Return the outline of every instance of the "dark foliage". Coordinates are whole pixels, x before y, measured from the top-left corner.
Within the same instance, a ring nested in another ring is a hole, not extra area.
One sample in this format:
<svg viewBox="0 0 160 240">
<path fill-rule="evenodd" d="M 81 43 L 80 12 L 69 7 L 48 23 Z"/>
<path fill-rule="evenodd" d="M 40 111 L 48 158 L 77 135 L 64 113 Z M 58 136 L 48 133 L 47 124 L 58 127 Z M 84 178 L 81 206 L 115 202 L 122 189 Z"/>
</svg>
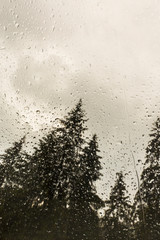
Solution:
<svg viewBox="0 0 160 240">
<path fill-rule="evenodd" d="M 99 152 L 97 136 L 95 134 L 89 141 L 86 135 L 87 128 L 86 125 L 87 120 L 80 100 L 64 119 L 59 120 L 59 124 L 40 140 L 32 155 L 28 155 L 23 149 L 25 138 L 20 139 L 20 141 L 16 142 L 1 155 L 0 166 L 0 239 L 5 240 L 160 240 L 160 165 L 160 119 L 157 119 L 151 135 L 151 139 L 146 150 L 146 159 L 143 171 L 141 175 L 141 183 L 139 191 L 137 192 L 133 206 L 131 206 L 125 184 L 122 172 L 117 173 L 117 179 L 114 186 L 111 191 L 109 200 L 103 202 L 96 193 L 95 182 L 102 176 L 101 171 L 101 159 Z M 98 218 L 98 209 L 105 207 L 105 215 L 103 219 Z"/>
<path fill-rule="evenodd" d="M 87 129 L 85 125 L 86 121 L 84 112 L 82 108 L 82 101 L 80 100 L 73 110 L 72 109 L 64 119 L 60 121 L 60 126 L 53 129 L 49 134 L 39 141 L 39 145 L 35 149 L 34 153 L 31 156 L 21 150 L 25 139 L 23 139 L 16 143 L 1 156 L 2 161 L 0 166 L 1 176 L 0 180 L 1 188 L 0 204 L 1 228 L 1 239 L 7 240 L 20 239 L 32 240 L 51 239 L 59 240 L 86 239 L 99 239 L 99 220 L 97 214 L 97 209 L 103 205 L 102 201 L 96 194 L 94 183 L 101 176 L 100 172 L 101 168 L 97 139 L 96 135 L 88 142 L 86 141 L 85 132 Z"/>
<path fill-rule="evenodd" d="M 123 175 L 121 171 L 120 173 L 117 173 L 117 179 L 114 187 L 112 188 L 109 200 L 105 203 L 107 203 L 107 209 L 105 215 L 104 224 L 106 231 L 105 235 L 105 239 L 112 240 L 116 239 L 119 240 L 127 240 L 132 238 L 130 238 L 130 234 L 131 210 L 131 206 L 129 202 L 129 198 L 127 195 L 126 187 L 123 179 Z"/>
<path fill-rule="evenodd" d="M 136 231 L 136 235 L 137 239 L 144 239 L 149 240 L 160 239 L 160 119 L 158 118 L 154 125 L 154 126 L 150 135 L 151 139 L 146 150 L 146 159 L 144 168 L 141 177 L 142 184 L 141 182 L 140 190 L 137 194 L 135 198 L 135 204 L 136 208 L 135 213 L 135 221 Z"/>
</svg>

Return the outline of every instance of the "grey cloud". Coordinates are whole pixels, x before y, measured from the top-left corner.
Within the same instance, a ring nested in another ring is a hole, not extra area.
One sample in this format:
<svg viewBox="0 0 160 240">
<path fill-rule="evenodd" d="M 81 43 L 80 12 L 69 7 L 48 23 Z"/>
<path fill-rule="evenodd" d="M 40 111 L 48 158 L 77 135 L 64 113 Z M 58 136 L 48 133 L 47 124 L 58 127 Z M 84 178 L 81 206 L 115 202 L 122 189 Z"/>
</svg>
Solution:
<svg viewBox="0 0 160 240">
<path fill-rule="evenodd" d="M 6 57 L 3 61 L 9 64 L 9 53 L 13 54 L 17 64 L 14 72 L 9 79 L 12 85 L 12 94 L 18 95 L 22 99 L 27 98 L 36 103 L 35 109 L 30 109 L 34 111 L 40 108 L 45 119 L 55 106 L 60 106 L 63 114 L 68 106 L 72 107 L 80 97 L 84 99 L 85 108 L 89 118 L 88 126 L 91 133 L 95 132 L 99 135 L 101 148 L 105 166 L 104 173 L 106 180 L 115 175 L 113 173 L 123 167 L 127 170 L 133 167 L 130 150 L 134 150 L 135 158 L 144 158 L 144 147 L 147 143 L 150 130 L 152 123 L 160 113 L 158 108 L 159 102 L 159 78 L 160 74 L 159 67 L 160 59 L 159 55 L 160 49 L 159 11 L 160 5 L 157 1 L 150 0 L 144 1 L 132 1 L 124 0 L 119 2 L 111 0 L 94 1 L 90 0 L 78 2 L 74 0 L 66 1 L 38 0 L 32 1 L 10 0 L 12 1 L 1 0 L 0 29 L 1 33 L 0 38 L 4 47 L 2 51 L 6 52 Z M 19 129 L 22 123 L 16 123 L 16 108 L 9 110 L 11 106 L 5 106 L 1 101 L 1 115 L 8 119 L 5 124 L 0 124 L 4 135 L 8 136 L 16 132 L 22 133 Z M 63 54 L 45 54 L 38 60 L 37 52 L 44 51 L 51 48 L 61 49 Z M 71 61 L 73 66 L 67 63 L 62 55 L 66 55 Z M 5 77 L 2 75 L 1 82 L 6 81 Z M 32 131 L 29 125 L 28 130 Z M 9 96 L 11 90 L 7 92 Z M 22 100 L 22 110 L 24 104 Z M 129 134 L 131 139 L 129 144 Z"/>
</svg>

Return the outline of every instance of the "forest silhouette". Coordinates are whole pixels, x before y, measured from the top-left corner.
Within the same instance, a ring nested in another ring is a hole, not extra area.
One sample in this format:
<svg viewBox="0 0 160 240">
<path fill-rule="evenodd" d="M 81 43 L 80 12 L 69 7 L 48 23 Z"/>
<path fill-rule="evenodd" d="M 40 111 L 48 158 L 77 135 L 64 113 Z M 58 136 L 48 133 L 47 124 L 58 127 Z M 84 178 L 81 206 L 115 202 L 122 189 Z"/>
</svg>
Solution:
<svg viewBox="0 0 160 240">
<path fill-rule="evenodd" d="M 117 172 L 115 183 L 111 190 L 109 198 L 104 201 L 98 196 L 95 185 L 96 181 L 103 177 L 102 174 L 101 158 L 98 143 L 97 135 L 93 135 L 90 139 L 86 137 L 87 127 L 87 121 L 86 114 L 83 108 L 82 99 L 75 106 L 63 119 L 59 119 L 59 124 L 43 137 L 35 147 L 33 153 L 24 152 L 25 137 L 21 138 L 19 142 L 14 142 L 12 146 L 4 151 L 0 159 L 0 239 L 3 240 L 160 240 L 160 118 L 157 119 L 151 132 L 150 136 L 150 140 L 146 149 L 145 163 L 140 178 L 140 184 L 132 204 L 129 199 L 129 194 L 126 188 L 123 172 Z M 105 213 L 103 217 L 99 217 L 98 212 L 100 208 L 104 208 Z"/>
</svg>

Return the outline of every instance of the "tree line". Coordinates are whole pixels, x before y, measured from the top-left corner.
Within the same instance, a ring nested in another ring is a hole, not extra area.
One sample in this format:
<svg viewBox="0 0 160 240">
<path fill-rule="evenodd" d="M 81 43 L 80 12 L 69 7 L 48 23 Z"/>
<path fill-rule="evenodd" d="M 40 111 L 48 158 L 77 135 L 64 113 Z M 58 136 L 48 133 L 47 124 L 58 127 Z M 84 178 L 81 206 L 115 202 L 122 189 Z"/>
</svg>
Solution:
<svg viewBox="0 0 160 240">
<path fill-rule="evenodd" d="M 64 118 L 59 120 L 59 124 L 55 127 L 45 136 L 39 140 L 38 146 L 34 146 L 34 151 L 31 155 L 23 149 L 25 142 L 25 137 L 16 142 L 1 155 L 0 162 L 0 239 L 5 240 L 156 240 L 160 239 L 160 130 L 160 118 L 154 123 L 154 127 L 150 135 L 151 138 L 146 149 L 146 157 L 144 167 L 141 176 L 141 181 L 133 202 L 135 203 L 131 204 L 122 172 L 117 172 L 115 185 L 112 187 L 109 198 L 104 202 L 97 194 L 95 186 L 95 182 L 102 177 L 101 170 L 102 170 L 100 153 L 98 145 L 97 135 L 93 135 L 90 139 L 86 137 L 87 125 L 86 115 L 83 109 L 82 99 L 76 105 Z M 98 211 L 101 207 L 105 209 L 105 213 L 103 217 L 99 218 Z"/>
</svg>

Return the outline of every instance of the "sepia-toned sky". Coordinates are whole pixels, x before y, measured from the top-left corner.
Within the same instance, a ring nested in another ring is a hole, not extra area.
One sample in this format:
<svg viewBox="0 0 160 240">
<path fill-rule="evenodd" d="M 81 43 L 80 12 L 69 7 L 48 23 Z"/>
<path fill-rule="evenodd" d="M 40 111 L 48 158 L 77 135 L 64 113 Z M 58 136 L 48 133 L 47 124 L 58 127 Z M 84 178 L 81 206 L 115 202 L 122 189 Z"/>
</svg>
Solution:
<svg viewBox="0 0 160 240">
<path fill-rule="evenodd" d="M 160 97 L 159 93 L 160 87 L 160 2 L 156 0 L 143 0 L 139 1 L 123 0 L 119 1 L 113 0 L 33 0 L 29 1 L 13 0 L 1 0 L 0 11 L 0 120 L 0 148 L 1 152 L 25 134 L 27 135 L 27 141 L 32 141 L 33 137 L 41 137 L 40 133 L 53 127 L 55 118 L 64 116 L 82 97 L 88 120 L 89 135 L 97 133 L 102 156 L 103 174 L 103 180 L 97 183 L 98 192 L 105 198 L 107 196 L 109 187 L 113 184 L 116 172 L 122 170 L 126 175 L 127 184 L 132 183 L 132 191 L 137 188 L 136 177 L 132 156 L 133 152 L 139 175 L 144 161 L 145 148 L 149 139 L 148 137 L 153 123 L 160 114 L 159 109 Z"/>
</svg>

